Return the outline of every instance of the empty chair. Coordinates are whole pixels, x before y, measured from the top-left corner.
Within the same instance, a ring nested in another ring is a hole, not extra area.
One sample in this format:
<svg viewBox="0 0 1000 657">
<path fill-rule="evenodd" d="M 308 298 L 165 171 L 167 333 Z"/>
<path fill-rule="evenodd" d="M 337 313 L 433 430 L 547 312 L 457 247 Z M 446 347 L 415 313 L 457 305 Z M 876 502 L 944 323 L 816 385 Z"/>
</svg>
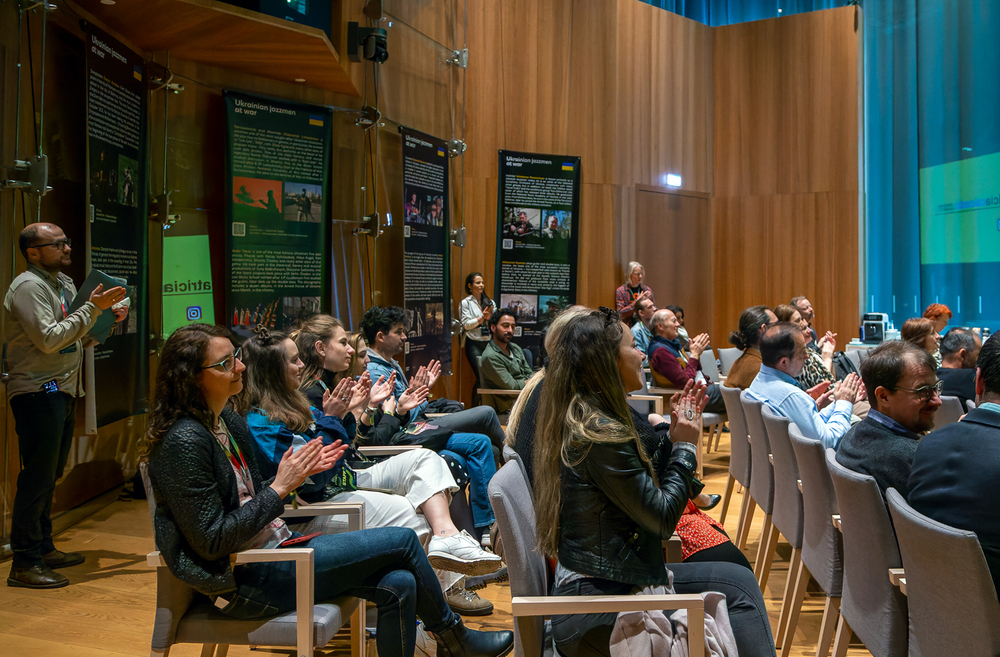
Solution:
<svg viewBox="0 0 1000 657">
<path fill-rule="evenodd" d="M 765 517 L 754 570 L 762 591 L 765 589 L 767 577 L 763 569 L 763 560 L 766 553 L 765 542 L 771 531 L 774 491 L 774 480 L 773 467 L 770 461 L 771 452 L 766 428 L 763 421 L 762 412 L 763 403 L 748 395 L 746 390 L 739 395 L 745 412 L 751 449 L 752 472 L 750 490 L 756 503 L 765 512 Z M 749 532 L 749 524 L 744 528 L 744 532 Z M 745 544 L 745 536 L 740 544 Z"/>
<path fill-rule="evenodd" d="M 721 372 L 723 376 L 727 376 L 734 362 L 744 353 L 739 349 L 735 347 L 730 347 L 728 348 L 721 348 L 719 351 L 719 358 L 721 365 Z"/>
<path fill-rule="evenodd" d="M 798 486 L 799 472 L 789 437 L 790 420 L 775 413 L 768 407 L 762 407 L 762 416 L 766 429 L 773 459 L 774 491 L 771 531 L 763 540 L 757 562 L 761 564 L 762 580 L 766 581 L 775 552 L 779 531 L 792 547 L 792 551 L 779 621 L 775 634 L 776 647 L 782 648 L 782 656 L 788 654 L 790 641 L 784 636 L 795 591 L 793 575 L 798 571 L 801 556 L 803 524 L 803 508 L 802 495 Z"/>
<path fill-rule="evenodd" d="M 976 406 L 975 400 L 966 400 L 966 406 L 968 411 L 970 411 L 977 407 Z"/>
<path fill-rule="evenodd" d="M 832 479 L 840 511 L 843 542 L 843 579 L 840 618 L 834 644 L 834 657 L 846 655 L 852 629 L 875 657 L 903 657 L 907 655 L 908 633 L 906 596 L 889 581 L 888 569 L 901 567 L 899 551 L 882 495 L 873 477 L 854 472 L 836 462 L 834 449 L 826 449 L 826 463 Z"/>
<path fill-rule="evenodd" d="M 860 367 L 863 360 L 861 350 L 848 349 L 845 353 L 847 357 L 853 364 L 858 371 L 860 371 Z M 867 353 L 864 355 L 867 356 Z"/>
<path fill-rule="evenodd" d="M 802 604 L 807 583 L 811 574 L 827 596 L 825 603 L 816 652 L 817 657 L 826 657 L 829 651 L 840 610 L 843 574 L 843 546 L 841 533 L 833 525 L 830 518 L 839 512 L 832 480 L 825 461 L 824 449 L 820 441 L 804 437 L 795 424 L 790 424 L 789 437 L 796 457 L 801 485 L 803 508 L 803 525 L 802 548 L 797 572 L 788 575 L 796 581 L 794 598 L 791 605 L 787 631 L 782 646 L 790 646 Z"/>
<path fill-rule="evenodd" d="M 721 377 L 717 358 L 713 348 L 709 345 L 705 350 L 700 359 L 701 366 L 704 374 L 711 382 L 718 383 L 721 381 Z"/>
<path fill-rule="evenodd" d="M 938 429 L 958 421 L 967 411 L 957 396 L 941 396 L 942 405 L 934 415 L 934 428 Z"/>
<path fill-rule="evenodd" d="M 722 509 L 720 522 L 724 525 L 726 516 L 737 481 L 745 489 L 739 517 L 736 535 L 738 548 L 742 550 L 745 544 L 738 543 L 745 523 L 748 527 L 756 505 L 750 493 L 749 486 L 751 478 L 751 455 L 750 446 L 747 436 L 746 418 L 740 398 L 740 389 L 721 386 L 720 389 L 726 406 L 729 423 L 731 447 L 728 480 Z"/>
<path fill-rule="evenodd" d="M 489 494 L 499 530 L 504 537 L 506 561 L 509 567 L 515 640 L 513 653 L 517 657 L 541 657 L 545 647 L 543 616 L 557 614 L 611 612 L 644 609 L 688 609 L 690 653 L 700 655 L 704 652 L 704 603 L 700 595 L 642 596 L 600 596 L 601 607 L 591 606 L 583 607 L 574 596 L 548 596 L 547 570 L 544 559 L 537 549 L 535 510 L 525 480 L 514 464 L 508 462 L 494 475 L 489 484 Z M 589 596 L 588 605 L 593 605 L 598 601 Z"/>
<path fill-rule="evenodd" d="M 905 573 L 910 632 L 908 653 L 912 657 L 926 657 L 951 654 L 965 657 L 994 656 L 1000 654 L 1000 606 L 983 551 L 975 533 L 950 527 L 925 516 L 914 510 L 896 489 L 889 488 L 887 497 Z"/>
</svg>

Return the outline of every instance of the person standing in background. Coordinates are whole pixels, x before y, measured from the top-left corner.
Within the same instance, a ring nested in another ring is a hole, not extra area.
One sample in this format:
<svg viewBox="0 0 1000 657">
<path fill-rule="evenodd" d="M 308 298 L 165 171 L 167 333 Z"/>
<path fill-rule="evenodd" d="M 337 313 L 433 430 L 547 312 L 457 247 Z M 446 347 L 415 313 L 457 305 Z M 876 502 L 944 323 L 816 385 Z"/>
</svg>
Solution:
<svg viewBox="0 0 1000 657">
<path fill-rule="evenodd" d="M 639 298 L 646 299 L 655 304 L 652 291 L 649 287 L 642 283 L 644 276 L 644 268 L 638 261 L 630 261 L 625 269 L 626 277 L 625 283 L 615 290 L 615 308 L 621 319 L 631 327 L 635 320 L 634 314 L 635 310 L 634 304 Z"/>
<path fill-rule="evenodd" d="M 475 384 L 473 396 L 473 404 L 478 405 L 479 397 L 475 390 L 481 387 L 480 383 L 479 360 L 491 338 L 489 327 L 489 320 L 492 314 L 496 309 L 496 304 L 485 292 L 485 284 L 483 276 L 480 272 L 472 272 L 465 278 L 465 288 L 468 295 L 460 304 L 460 320 L 463 327 L 463 336 L 465 352 L 475 375 Z"/>
<path fill-rule="evenodd" d="M 19 235 L 19 247 L 28 264 L 27 270 L 12 281 L 4 302 L 4 328 L 9 366 L 8 399 L 15 421 L 21 465 L 12 513 L 11 542 L 13 560 L 7 586 L 41 589 L 65 587 L 70 580 L 52 569 L 82 564 L 85 556 L 76 552 L 64 553 L 54 547 L 50 516 L 55 484 L 62 475 L 69 456 L 76 416 L 76 398 L 83 394 L 80 374 L 84 349 L 98 342 L 87 334 L 100 314 L 127 297 L 125 289 L 119 286 L 105 290 L 99 285 L 81 307 L 72 312 L 68 310 L 77 292 L 72 280 L 61 271 L 71 264 L 71 242 L 60 227 L 49 223 L 35 223 L 24 228 Z M 119 323 L 126 318 L 127 308 L 113 311 Z"/>
</svg>

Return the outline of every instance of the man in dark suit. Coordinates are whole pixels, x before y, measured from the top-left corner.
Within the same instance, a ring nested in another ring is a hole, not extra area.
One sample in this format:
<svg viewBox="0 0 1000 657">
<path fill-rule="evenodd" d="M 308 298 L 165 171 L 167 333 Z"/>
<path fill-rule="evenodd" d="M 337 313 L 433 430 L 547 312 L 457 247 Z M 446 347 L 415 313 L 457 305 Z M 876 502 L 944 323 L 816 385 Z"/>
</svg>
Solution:
<svg viewBox="0 0 1000 657">
<path fill-rule="evenodd" d="M 1000 498 L 1000 332 L 983 343 L 978 359 L 975 380 L 975 390 L 979 403 L 963 420 L 933 432 L 922 439 L 913 461 L 909 483 L 908 503 L 918 512 L 950 526 L 975 532 L 982 547 L 996 588 L 1000 591 L 1000 517 L 995 506 Z"/>
<path fill-rule="evenodd" d="M 932 429 L 934 415 L 942 404 L 934 360 L 930 353 L 906 341 L 895 340 L 882 343 L 861 366 L 861 373 L 871 408 L 866 418 L 848 431 L 837 450 L 836 459 L 842 465 L 856 472 L 873 476 L 882 491 L 893 486 L 905 496 L 909 490 L 908 485 L 912 462 L 922 433 Z"/>
<path fill-rule="evenodd" d="M 982 344 L 980 338 L 966 328 L 952 328 L 943 338 L 940 345 L 942 362 L 937 374 L 944 384 L 942 395 L 957 396 L 965 409 L 967 400 L 975 400 L 975 373 L 977 361 Z"/>
</svg>

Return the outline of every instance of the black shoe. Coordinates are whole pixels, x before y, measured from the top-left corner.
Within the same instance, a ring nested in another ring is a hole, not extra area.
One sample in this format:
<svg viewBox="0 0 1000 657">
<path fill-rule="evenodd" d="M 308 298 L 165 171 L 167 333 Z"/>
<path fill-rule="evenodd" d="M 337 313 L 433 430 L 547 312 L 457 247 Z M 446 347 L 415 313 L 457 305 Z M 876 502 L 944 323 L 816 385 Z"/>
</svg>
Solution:
<svg viewBox="0 0 1000 657">
<path fill-rule="evenodd" d="M 47 589 L 64 587 L 69 584 L 68 578 L 55 572 L 45 565 L 36 565 L 29 568 L 12 568 L 7 580 L 7 585 L 11 587 L 21 587 L 35 589 Z"/>
<path fill-rule="evenodd" d="M 510 630 L 485 632 L 467 629 L 460 619 L 452 628 L 436 634 L 437 657 L 501 657 L 511 652 L 513 648 L 513 634 Z"/>
<path fill-rule="evenodd" d="M 704 511 L 713 509 L 718 505 L 722 498 L 722 496 L 717 494 L 710 494 L 709 497 L 710 501 L 708 505 L 704 506 L 699 506 L 699 508 Z"/>
<path fill-rule="evenodd" d="M 51 552 L 43 556 L 44 563 L 49 568 L 54 569 L 72 566 L 80 564 L 85 561 L 84 555 L 78 552 L 70 552 L 66 553 L 56 549 Z"/>
</svg>

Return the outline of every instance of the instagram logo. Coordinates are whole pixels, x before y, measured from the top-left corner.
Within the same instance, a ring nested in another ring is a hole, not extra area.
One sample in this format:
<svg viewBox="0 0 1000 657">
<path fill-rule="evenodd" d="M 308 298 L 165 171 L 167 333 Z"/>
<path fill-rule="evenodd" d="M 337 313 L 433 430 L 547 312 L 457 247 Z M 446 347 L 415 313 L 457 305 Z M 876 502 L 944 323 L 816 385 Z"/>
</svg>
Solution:
<svg viewBox="0 0 1000 657">
<path fill-rule="evenodd" d="M 191 321 L 200 320 L 202 316 L 202 310 L 200 306 L 191 306 L 186 309 L 186 314 L 187 320 Z"/>
</svg>

